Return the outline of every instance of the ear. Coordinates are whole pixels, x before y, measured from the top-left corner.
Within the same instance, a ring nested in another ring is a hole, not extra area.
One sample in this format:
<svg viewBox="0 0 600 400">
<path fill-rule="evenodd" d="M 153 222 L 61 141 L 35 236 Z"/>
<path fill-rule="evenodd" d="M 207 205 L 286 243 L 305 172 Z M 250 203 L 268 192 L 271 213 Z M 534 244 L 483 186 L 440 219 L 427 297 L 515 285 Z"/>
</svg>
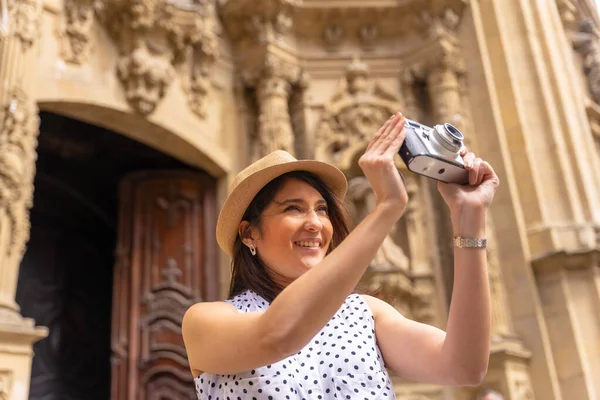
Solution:
<svg viewBox="0 0 600 400">
<path fill-rule="evenodd" d="M 249 221 L 241 221 L 238 229 L 238 233 L 243 243 L 248 246 L 254 243 L 258 238 L 258 230 L 251 225 Z"/>
</svg>

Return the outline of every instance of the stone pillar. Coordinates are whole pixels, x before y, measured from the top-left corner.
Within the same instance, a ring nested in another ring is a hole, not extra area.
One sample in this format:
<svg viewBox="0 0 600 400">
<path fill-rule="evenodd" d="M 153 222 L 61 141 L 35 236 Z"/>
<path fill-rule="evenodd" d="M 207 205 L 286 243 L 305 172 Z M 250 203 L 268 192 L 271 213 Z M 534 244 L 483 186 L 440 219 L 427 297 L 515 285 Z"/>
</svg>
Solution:
<svg viewBox="0 0 600 400">
<path fill-rule="evenodd" d="M 532 387 L 538 399 L 596 399 L 600 394 L 600 363 L 600 334 L 597 317 L 600 306 L 597 279 L 598 227 L 600 223 L 600 178 L 596 172 L 600 166 L 586 112 L 586 103 L 595 90 L 572 82 L 581 82 L 570 41 L 564 31 L 560 16 L 568 9 L 553 2 L 518 0 L 492 0 L 485 2 L 471 2 L 474 27 L 472 34 L 476 38 L 483 74 L 480 83 L 489 94 L 489 103 L 475 110 L 483 138 L 486 145 L 500 149 L 505 159 L 499 163 L 505 188 L 496 205 L 505 209 L 505 219 L 495 221 L 502 265 L 506 265 L 505 274 L 515 329 L 534 353 L 531 361 Z M 505 238 L 512 235 L 520 240 L 509 243 Z M 529 34 L 537 31 L 536 40 L 532 41 Z M 508 217 L 514 211 L 514 221 Z"/>
<path fill-rule="evenodd" d="M 9 29 L 0 42 L 0 394 L 12 400 L 24 400 L 28 398 L 33 343 L 47 335 L 47 329 L 35 327 L 33 320 L 21 317 L 15 298 L 19 267 L 29 235 L 29 210 L 32 206 L 37 138 L 39 127 L 38 113 L 33 91 L 35 78 L 36 46 L 38 39 L 38 28 L 41 12 L 41 0 L 9 1 Z"/>
<path fill-rule="evenodd" d="M 487 227 L 489 244 L 487 257 L 491 296 L 492 320 L 492 342 L 489 367 L 484 386 L 493 388 L 503 394 L 506 399 L 534 399 L 529 368 L 531 353 L 524 345 L 515 333 L 511 318 L 501 262 L 498 256 L 498 247 L 492 218 L 489 217 Z M 450 122 L 465 134 L 465 144 L 476 153 L 482 151 L 477 133 L 471 129 L 469 107 L 466 97 L 467 91 L 467 82 L 465 61 L 457 39 L 452 33 L 448 32 L 440 38 L 438 59 L 429 61 L 424 72 L 428 91 L 436 124 Z M 472 388 L 457 389 L 457 398 L 471 398 L 475 394 Z"/>
</svg>

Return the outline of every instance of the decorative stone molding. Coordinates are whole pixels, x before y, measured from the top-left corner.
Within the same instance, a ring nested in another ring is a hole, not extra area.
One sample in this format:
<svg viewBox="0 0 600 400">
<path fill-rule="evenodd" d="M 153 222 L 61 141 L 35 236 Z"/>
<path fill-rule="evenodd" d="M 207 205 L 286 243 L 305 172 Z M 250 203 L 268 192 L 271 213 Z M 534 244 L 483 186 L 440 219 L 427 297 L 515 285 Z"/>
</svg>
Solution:
<svg viewBox="0 0 600 400">
<path fill-rule="evenodd" d="M 316 157 L 320 160 L 333 163 L 343 170 L 349 170 L 352 166 L 352 161 L 366 146 L 371 137 L 390 116 L 402 108 L 398 98 L 386 90 L 380 84 L 369 84 L 369 70 L 367 65 L 355 58 L 347 68 L 345 76 L 341 86 L 326 106 L 316 130 Z"/>
<path fill-rule="evenodd" d="M 580 14 L 578 8 L 573 0 L 556 0 L 556 4 L 559 12 L 560 17 L 564 27 L 568 31 L 575 31 L 577 28 L 578 22 L 580 19 Z"/>
<path fill-rule="evenodd" d="M 209 93 L 211 85 L 211 76 L 212 68 L 216 61 L 219 55 L 219 46 L 216 34 L 216 15 L 212 4 L 206 7 L 209 9 L 208 16 L 203 19 L 203 23 L 199 26 L 193 41 L 196 45 L 192 47 L 191 62 L 191 72 L 189 75 L 189 80 L 184 79 L 184 88 L 188 95 L 189 105 L 192 111 L 197 115 L 202 118 L 206 117 L 205 109 L 206 99 Z"/>
<path fill-rule="evenodd" d="M 578 32 L 572 34 L 572 42 L 574 49 L 581 54 L 583 61 L 584 72 L 587 78 L 589 90 L 593 99 L 596 103 L 600 104 L 600 31 L 591 18 L 588 18 L 581 21 Z"/>
<path fill-rule="evenodd" d="M 20 40 L 24 51 L 28 50 L 33 44 L 39 35 L 39 26 L 38 19 L 40 11 L 39 7 L 37 5 L 37 0 L 21 0 L 17 1 L 8 1 L 9 15 L 9 19 L 13 25 L 11 29 Z"/>
<path fill-rule="evenodd" d="M 308 75 L 297 65 L 292 62 L 283 59 L 271 53 L 267 53 L 261 61 L 254 63 L 242 73 L 244 83 L 248 87 L 255 89 L 256 101 L 258 105 L 258 127 L 253 136 L 253 159 L 258 159 L 275 150 L 279 149 L 287 151 L 291 154 L 295 154 L 295 136 L 292 126 L 289 106 L 289 102 L 293 89 L 301 90 L 308 85 Z"/>
<path fill-rule="evenodd" d="M 62 56 L 64 60 L 70 63 L 80 65 L 84 63 L 88 60 L 91 43 L 91 31 L 94 21 L 94 15 L 93 0 L 65 0 L 64 5 L 64 13 L 65 23 L 63 35 L 63 43 Z"/>
<path fill-rule="evenodd" d="M 211 0 L 204 0 L 195 6 L 183 1 L 173 2 L 166 0 L 97 0 L 95 4 L 96 12 L 101 22 L 109 31 L 117 43 L 121 54 L 117 69 L 118 75 L 125 90 L 126 98 L 135 110 L 145 115 L 152 113 L 163 98 L 176 75 L 175 68 L 186 63 L 191 74 L 184 82 L 184 87 L 188 93 L 192 109 L 202 116 L 202 103 L 208 91 L 208 78 L 210 69 L 217 55 L 216 34 L 214 30 L 214 5 Z"/>
<path fill-rule="evenodd" d="M 326 47 L 329 51 L 333 51 L 337 50 L 343 41 L 345 37 L 345 31 L 341 26 L 334 24 L 325 27 L 323 34 L 323 39 Z"/>
<path fill-rule="evenodd" d="M 6 212 L 6 219 L 2 222 L 10 225 L 8 242 L 4 256 L 8 259 L 21 259 L 25 251 L 25 246 L 29 238 L 30 229 L 29 210 L 32 206 L 33 190 L 33 180 L 35 173 L 35 165 L 39 118 L 37 114 L 37 107 L 22 88 L 17 86 L 9 94 L 9 101 L 2 109 L 2 136 L 0 140 L 0 209 L 4 208 Z"/>
<path fill-rule="evenodd" d="M 359 36 L 361 47 L 365 50 L 369 51 L 374 49 L 376 42 L 379 37 L 379 28 L 375 25 L 370 24 L 362 26 L 359 30 Z"/>
<path fill-rule="evenodd" d="M 220 12 L 226 28 L 233 41 L 252 42 L 256 44 L 262 44 L 278 42 L 291 32 L 294 25 L 293 13 L 295 9 L 301 2 L 297 0 L 230 0 L 220 2 Z"/>
</svg>

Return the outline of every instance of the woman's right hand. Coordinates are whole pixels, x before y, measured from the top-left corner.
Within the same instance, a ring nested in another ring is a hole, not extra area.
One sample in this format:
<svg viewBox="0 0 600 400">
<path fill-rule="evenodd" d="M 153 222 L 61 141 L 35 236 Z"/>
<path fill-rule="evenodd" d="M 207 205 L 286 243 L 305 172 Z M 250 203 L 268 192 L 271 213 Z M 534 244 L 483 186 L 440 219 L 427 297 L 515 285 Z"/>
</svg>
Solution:
<svg viewBox="0 0 600 400">
<path fill-rule="evenodd" d="M 358 162 L 365 175 L 369 181 L 377 198 L 377 205 L 392 213 L 396 218 L 400 218 L 406 207 L 408 200 L 408 195 L 400 174 L 395 165 L 394 159 L 404 141 L 406 134 L 404 127 L 406 121 L 402 113 L 396 113 L 383 125 L 370 141 L 365 152 L 360 158 Z"/>
</svg>

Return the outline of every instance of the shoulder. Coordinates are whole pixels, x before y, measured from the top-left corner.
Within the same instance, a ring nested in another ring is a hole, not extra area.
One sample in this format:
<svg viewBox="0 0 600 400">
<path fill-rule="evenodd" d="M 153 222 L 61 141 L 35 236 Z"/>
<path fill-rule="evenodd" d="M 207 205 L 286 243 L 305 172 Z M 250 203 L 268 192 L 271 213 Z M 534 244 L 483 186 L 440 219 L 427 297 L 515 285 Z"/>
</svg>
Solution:
<svg viewBox="0 0 600 400">
<path fill-rule="evenodd" d="M 232 304 L 222 301 L 217 301 L 215 302 L 200 302 L 195 304 L 188 308 L 183 317 L 182 324 L 182 329 L 184 332 L 188 330 L 196 327 L 200 324 L 208 323 L 211 319 L 227 317 L 233 313 L 237 313 L 237 309 Z"/>
<path fill-rule="evenodd" d="M 403 318 L 402 314 L 391 305 L 383 300 L 376 297 L 364 294 L 361 294 L 360 296 L 364 302 L 368 305 L 375 320 L 391 316 L 395 317 L 399 317 Z"/>
</svg>

